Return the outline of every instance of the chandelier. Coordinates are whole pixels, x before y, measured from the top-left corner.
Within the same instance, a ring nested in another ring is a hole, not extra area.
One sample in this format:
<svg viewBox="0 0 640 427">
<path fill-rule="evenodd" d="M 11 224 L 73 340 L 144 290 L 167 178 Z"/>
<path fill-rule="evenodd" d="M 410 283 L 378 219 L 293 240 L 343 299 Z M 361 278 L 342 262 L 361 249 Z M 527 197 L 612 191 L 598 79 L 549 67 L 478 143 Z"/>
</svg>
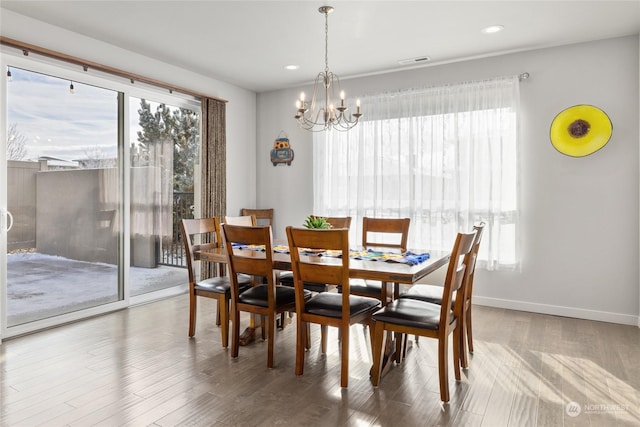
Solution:
<svg viewBox="0 0 640 427">
<path fill-rule="evenodd" d="M 345 94 L 340 87 L 339 77 L 330 71 L 328 65 L 328 15 L 335 9 L 330 6 L 321 6 L 319 12 L 325 14 L 325 69 L 317 75 L 314 86 L 313 95 L 310 102 L 306 101 L 304 92 L 300 93 L 300 97 L 296 102 L 297 111 L 295 117 L 300 127 L 306 130 L 315 132 L 330 129 L 341 131 L 346 131 L 354 127 L 362 115 L 360 111 L 360 101 L 356 100 L 356 112 L 349 117 L 345 103 Z M 339 93 L 339 104 L 334 104 L 338 99 L 336 95 L 336 89 Z M 319 99 L 324 95 L 324 100 Z"/>
</svg>

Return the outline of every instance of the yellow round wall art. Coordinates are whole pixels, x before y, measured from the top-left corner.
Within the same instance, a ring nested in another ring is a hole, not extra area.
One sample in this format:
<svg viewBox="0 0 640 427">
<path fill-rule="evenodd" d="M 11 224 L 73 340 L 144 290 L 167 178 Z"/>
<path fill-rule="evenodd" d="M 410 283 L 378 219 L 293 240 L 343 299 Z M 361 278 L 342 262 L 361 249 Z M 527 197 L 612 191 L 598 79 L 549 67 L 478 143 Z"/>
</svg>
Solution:
<svg viewBox="0 0 640 427">
<path fill-rule="evenodd" d="M 566 155 L 574 157 L 582 157 L 594 153 L 606 145 L 610 139 L 612 134 L 612 124 L 607 114 L 598 108 L 591 105 L 576 105 L 561 111 L 554 119 L 551 125 L 550 132 L 550 138 L 553 145 L 558 151 Z"/>
</svg>

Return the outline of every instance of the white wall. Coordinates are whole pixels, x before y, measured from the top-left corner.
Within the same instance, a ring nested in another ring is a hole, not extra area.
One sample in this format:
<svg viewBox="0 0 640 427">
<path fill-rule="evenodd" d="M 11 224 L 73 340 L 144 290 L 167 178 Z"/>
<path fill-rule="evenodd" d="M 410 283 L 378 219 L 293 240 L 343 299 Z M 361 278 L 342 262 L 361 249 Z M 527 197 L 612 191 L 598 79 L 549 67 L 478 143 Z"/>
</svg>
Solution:
<svg viewBox="0 0 640 427">
<path fill-rule="evenodd" d="M 173 66 L 61 28 L 2 9 L 0 17 L 0 26 L 2 36 L 28 43 L 161 81 L 215 97 L 228 100 L 226 111 L 227 139 L 227 208 L 230 213 L 239 212 L 240 208 L 254 205 L 256 197 L 255 187 L 256 179 L 255 171 L 251 165 L 255 164 L 256 93 Z M 237 173 L 240 168 L 243 173 Z"/>
<path fill-rule="evenodd" d="M 428 86 L 530 72 L 531 78 L 521 83 L 522 131 L 521 169 L 522 245 L 522 271 L 517 273 L 477 271 L 474 300 L 480 304 L 636 325 L 639 312 L 639 128 L 639 57 L 638 36 L 632 36 L 417 69 L 343 81 L 342 85 L 349 97 L 403 88 Z M 276 208 L 275 236 L 283 237 L 286 224 L 300 224 L 313 209 L 311 134 L 297 129 L 294 118 L 294 102 L 300 90 L 311 92 L 310 86 L 262 94 L 258 94 L 257 151 L 257 206 Z M 551 145 L 548 134 L 551 121 L 562 110 L 575 104 L 592 104 L 604 110 L 613 122 L 613 137 L 603 149 L 588 157 L 573 158 L 560 154 Z M 282 129 L 288 133 L 296 156 L 292 166 L 271 166 L 268 155 L 273 141 Z"/>
</svg>

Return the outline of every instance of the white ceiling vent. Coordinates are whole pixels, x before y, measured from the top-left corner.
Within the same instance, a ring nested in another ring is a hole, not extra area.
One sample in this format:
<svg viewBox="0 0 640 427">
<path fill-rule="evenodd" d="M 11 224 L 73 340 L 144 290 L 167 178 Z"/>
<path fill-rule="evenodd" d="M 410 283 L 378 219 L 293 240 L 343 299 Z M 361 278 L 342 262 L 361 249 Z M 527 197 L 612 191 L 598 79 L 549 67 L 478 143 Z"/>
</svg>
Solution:
<svg viewBox="0 0 640 427">
<path fill-rule="evenodd" d="M 422 56 L 418 57 L 400 60 L 397 62 L 402 65 L 409 65 L 416 64 L 429 61 L 431 58 L 427 56 Z"/>
</svg>

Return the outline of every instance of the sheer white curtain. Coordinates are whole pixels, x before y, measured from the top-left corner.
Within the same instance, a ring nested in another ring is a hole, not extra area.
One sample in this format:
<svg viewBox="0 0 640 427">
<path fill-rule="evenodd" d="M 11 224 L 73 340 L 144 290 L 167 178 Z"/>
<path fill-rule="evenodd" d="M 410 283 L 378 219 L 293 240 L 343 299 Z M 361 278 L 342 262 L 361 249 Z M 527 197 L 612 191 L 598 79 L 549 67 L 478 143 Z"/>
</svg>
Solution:
<svg viewBox="0 0 640 427">
<path fill-rule="evenodd" d="M 478 263 L 490 269 L 511 269 L 519 267 L 518 234 L 518 134 L 519 78 L 514 76 L 481 81 L 379 94 L 361 97 L 365 115 L 358 126 L 347 132 L 322 132 L 314 135 L 314 213 L 330 216 L 352 216 L 351 242 L 360 243 L 362 217 L 410 217 L 411 221 L 409 247 L 436 250 L 449 250 L 458 231 L 471 229 L 474 222 L 483 221 L 487 224 Z"/>
</svg>

